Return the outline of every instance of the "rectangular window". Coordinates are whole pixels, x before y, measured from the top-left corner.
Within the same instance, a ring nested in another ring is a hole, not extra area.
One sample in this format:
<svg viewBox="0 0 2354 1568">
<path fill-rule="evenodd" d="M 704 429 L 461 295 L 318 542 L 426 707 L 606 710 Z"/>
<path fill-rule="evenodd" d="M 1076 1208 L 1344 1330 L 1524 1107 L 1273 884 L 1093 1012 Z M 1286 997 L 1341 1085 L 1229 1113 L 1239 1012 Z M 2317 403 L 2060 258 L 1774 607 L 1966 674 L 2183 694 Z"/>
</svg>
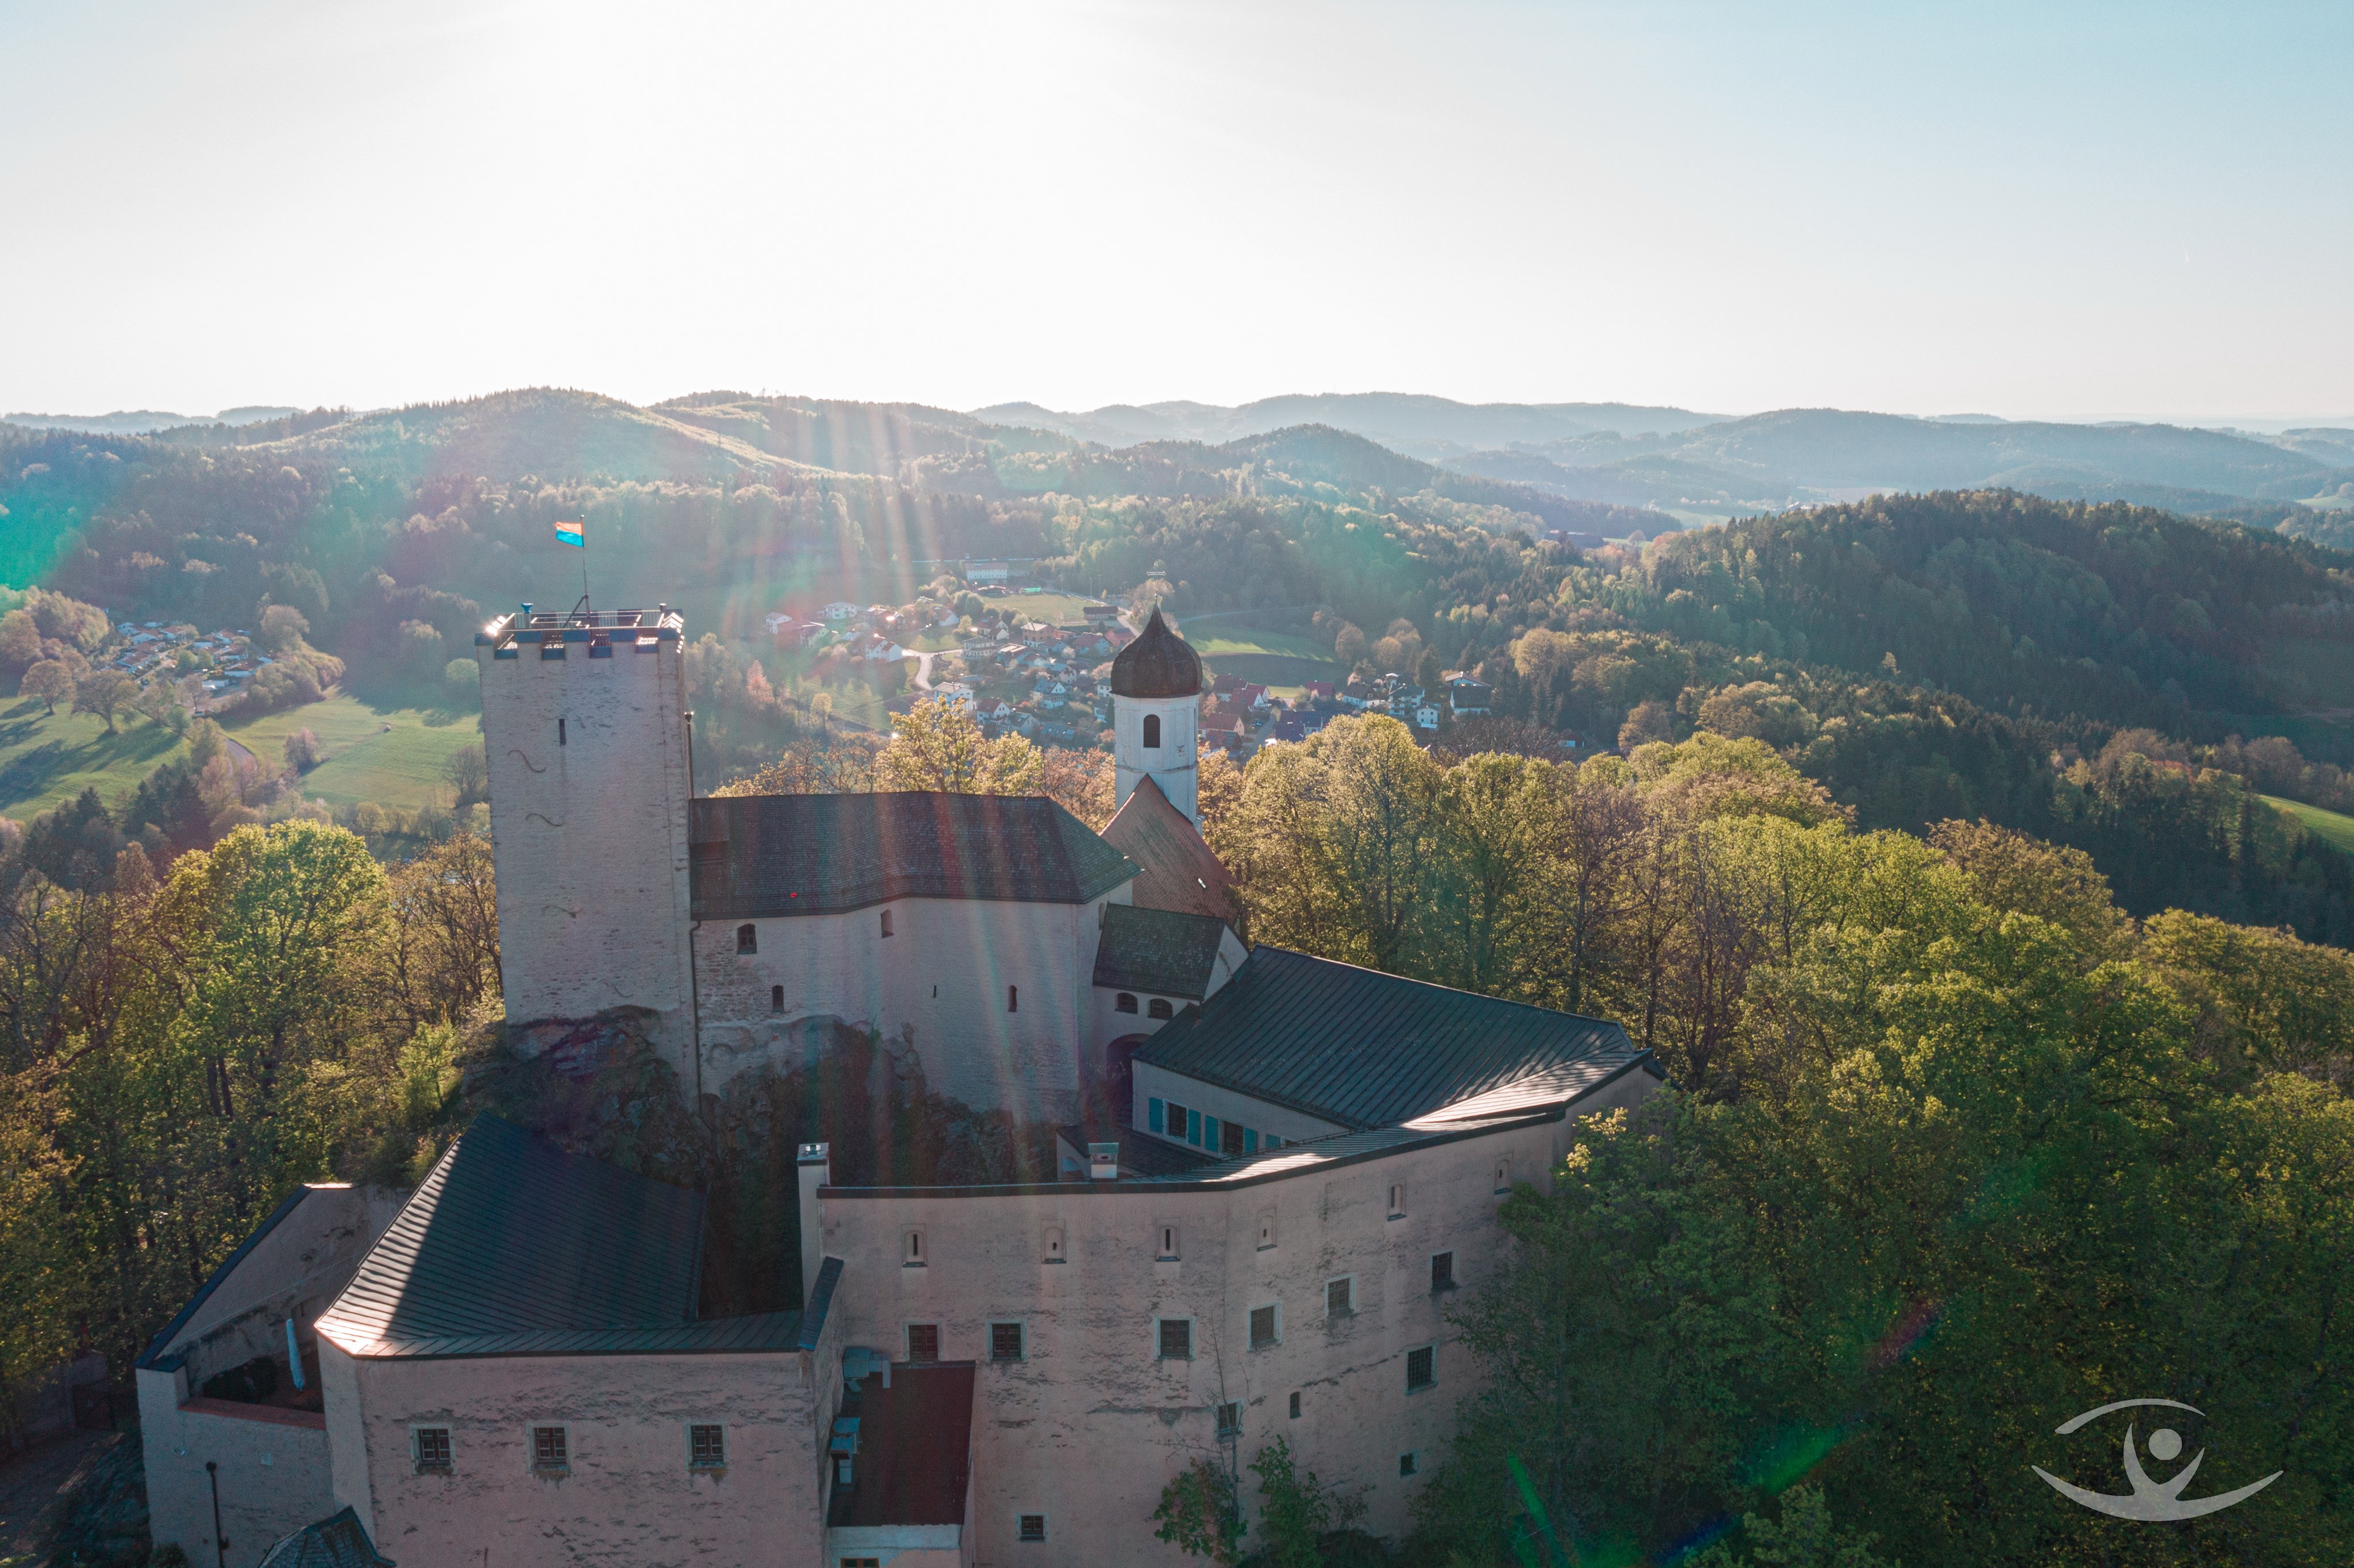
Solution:
<svg viewBox="0 0 2354 1568">
<path fill-rule="evenodd" d="M 1165 1225 L 1159 1228 L 1158 1234 L 1156 1261 L 1175 1261 L 1179 1259 L 1179 1233 L 1175 1226 Z"/>
<path fill-rule="evenodd" d="M 1402 1182 L 1392 1182 L 1389 1187 L 1389 1202 L 1388 1216 L 1393 1219 L 1403 1218 L 1405 1213 L 1405 1185 Z"/>
<path fill-rule="evenodd" d="M 1191 1360 L 1193 1353 L 1193 1324 L 1190 1319 L 1163 1319 L 1158 1320 L 1158 1357 L 1162 1360 Z"/>
<path fill-rule="evenodd" d="M 1435 1386 L 1435 1347 L 1426 1346 L 1409 1350 L 1406 1358 L 1406 1385 L 1408 1393 L 1418 1392 Z"/>
<path fill-rule="evenodd" d="M 771 986 L 770 1005 L 772 1013 L 782 1013 L 785 1008 L 784 998 L 784 988 L 779 984 Z"/>
<path fill-rule="evenodd" d="M 1409 1451 L 1399 1455 L 1398 1475 L 1402 1478 L 1413 1477 L 1418 1473 L 1418 1453 Z"/>
<path fill-rule="evenodd" d="M 1154 1134 L 1163 1133 L 1167 1125 L 1165 1115 L 1165 1102 L 1159 1098 L 1148 1098 L 1148 1129 Z"/>
<path fill-rule="evenodd" d="M 1239 1155 L 1246 1152 L 1245 1129 L 1230 1122 L 1223 1124 L 1220 1147 L 1222 1152 L 1227 1155 Z"/>
<path fill-rule="evenodd" d="M 1277 1306 L 1270 1305 L 1254 1308 L 1250 1315 L 1250 1343 L 1253 1350 L 1270 1348 L 1278 1342 L 1278 1310 Z"/>
<path fill-rule="evenodd" d="M 1275 1211 L 1267 1211 L 1259 1213 L 1257 1250 L 1270 1250 L 1278 1245 L 1277 1229 L 1277 1218 Z"/>
<path fill-rule="evenodd" d="M 1454 1271 L 1455 1255 L 1450 1251 L 1432 1255 L 1430 1261 L 1430 1288 L 1434 1293 L 1456 1288 Z"/>
<path fill-rule="evenodd" d="M 1494 1175 L 1494 1192 L 1498 1194 L 1508 1193 L 1511 1190 L 1509 1160 L 1500 1160 L 1495 1163 Z"/>
<path fill-rule="evenodd" d="M 1227 1402 L 1217 1405 L 1217 1435 L 1221 1439 L 1235 1437 L 1240 1434 L 1242 1426 L 1243 1407 L 1240 1402 Z"/>
<path fill-rule="evenodd" d="M 1353 1315 L 1353 1277 L 1345 1277 L 1329 1281 L 1326 1289 L 1327 1313 L 1328 1319 L 1341 1319 Z"/>
<path fill-rule="evenodd" d="M 691 1467 L 706 1468 L 722 1467 L 726 1464 L 723 1425 L 717 1424 L 691 1424 L 689 1427 L 689 1457 Z"/>
<path fill-rule="evenodd" d="M 539 1469 L 563 1469 L 568 1466 L 568 1446 L 567 1431 L 562 1425 L 545 1425 L 532 1427 L 532 1452 L 534 1467 Z"/>
<path fill-rule="evenodd" d="M 1288 1418 L 1299 1419 L 1302 1413 L 1301 1401 L 1302 1397 L 1299 1392 L 1294 1391 L 1288 1395 Z"/>
<path fill-rule="evenodd" d="M 450 1473 L 452 1467 L 452 1449 L 451 1433 L 448 1428 L 427 1427 L 415 1430 L 415 1467 L 419 1473 Z"/>
<path fill-rule="evenodd" d="M 1017 1538 L 1022 1543 L 1043 1542 L 1047 1539 L 1045 1516 L 1042 1514 L 1023 1514 L 1018 1516 Z"/>
<path fill-rule="evenodd" d="M 880 938 L 887 938 L 893 936 L 893 917 L 892 911 L 885 909 L 880 912 Z"/>
<path fill-rule="evenodd" d="M 1007 1012 L 1011 1013 L 1018 1012 L 1018 987 L 1010 984 L 1007 988 Z"/>
<path fill-rule="evenodd" d="M 992 1361 L 1017 1361 L 1023 1359 L 1023 1325 L 1018 1321 L 1009 1322 L 992 1322 L 990 1326 L 990 1357 Z"/>
<path fill-rule="evenodd" d="M 940 1360 L 940 1329 L 937 1323 L 908 1324 L 907 1331 L 908 1361 L 915 1362 L 935 1362 Z"/>
<path fill-rule="evenodd" d="M 924 1234 L 921 1229 L 911 1229 L 904 1232 L 903 1266 L 914 1267 L 925 1266 L 927 1262 Z"/>
</svg>

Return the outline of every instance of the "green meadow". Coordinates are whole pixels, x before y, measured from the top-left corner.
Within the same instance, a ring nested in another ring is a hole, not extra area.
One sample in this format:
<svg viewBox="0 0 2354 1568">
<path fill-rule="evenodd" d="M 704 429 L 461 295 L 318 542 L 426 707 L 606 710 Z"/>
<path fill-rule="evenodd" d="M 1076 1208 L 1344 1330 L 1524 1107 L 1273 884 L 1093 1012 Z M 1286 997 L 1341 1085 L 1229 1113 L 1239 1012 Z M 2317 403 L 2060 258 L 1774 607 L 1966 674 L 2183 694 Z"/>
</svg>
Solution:
<svg viewBox="0 0 2354 1568">
<path fill-rule="evenodd" d="M 132 792 L 151 769 L 185 750 L 181 738 L 146 718 L 119 714 L 113 735 L 93 715 L 46 715 L 43 704 L 35 698 L 0 699 L 0 815 L 24 821 L 94 787 L 111 808 Z"/>
<path fill-rule="evenodd" d="M 2317 837 L 2341 850 L 2354 853 L 2354 817 L 2282 798 L 2264 796 L 2266 801 L 2295 818 Z"/>
<path fill-rule="evenodd" d="M 482 744 L 475 713 L 375 706 L 339 692 L 320 702 L 225 724 L 226 734 L 252 750 L 266 767 L 282 766 L 284 738 L 305 726 L 317 736 L 328 756 L 301 781 L 303 793 L 338 806 L 367 800 L 404 810 L 451 802 L 451 793 L 444 770 L 451 753 Z"/>
</svg>

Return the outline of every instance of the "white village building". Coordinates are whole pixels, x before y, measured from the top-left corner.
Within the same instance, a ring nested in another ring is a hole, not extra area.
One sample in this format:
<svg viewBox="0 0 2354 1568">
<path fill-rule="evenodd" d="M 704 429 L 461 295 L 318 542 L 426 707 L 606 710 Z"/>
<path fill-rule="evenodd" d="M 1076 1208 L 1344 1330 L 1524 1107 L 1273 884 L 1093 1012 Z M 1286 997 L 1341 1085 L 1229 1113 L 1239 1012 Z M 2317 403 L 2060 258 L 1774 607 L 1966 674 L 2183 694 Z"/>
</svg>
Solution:
<svg viewBox="0 0 2354 1568">
<path fill-rule="evenodd" d="M 1157 615 L 1113 666 L 1118 814 L 1099 835 L 1049 800 L 929 794 L 696 798 L 674 612 L 533 615 L 528 606 L 478 636 L 506 1003 L 514 1023 L 640 1008 L 693 1105 L 806 1061 L 842 1022 L 874 1030 L 948 1094 L 1059 1127 L 1060 1180 L 963 1188 L 836 1187 L 824 1145 L 801 1150 L 799 1190 L 801 1308 L 740 1318 L 701 1313 L 705 1200 L 482 1117 L 410 1195 L 315 1186 L 292 1193 L 154 1340 L 138 1368 L 154 1534 L 200 1563 L 384 1562 L 421 1568 L 497 1563 L 900 1568 L 1182 1563 L 1150 1520 L 1162 1487 L 1202 1457 L 1234 1466 L 1278 1434 L 1327 1482 L 1363 1491 L 1367 1529 L 1396 1535 L 1478 1373 L 1444 1312 L 1502 1266 L 1495 1207 L 1516 1182 L 1546 1183 L 1578 1117 L 1641 1100 L 1659 1075 L 1617 1025 L 1452 991 L 1236 939 L 1225 871 L 1198 833 L 1194 763 L 1201 662 Z M 267 1395 L 226 1375 L 260 1359 L 285 1374 Z"/>
</svg>

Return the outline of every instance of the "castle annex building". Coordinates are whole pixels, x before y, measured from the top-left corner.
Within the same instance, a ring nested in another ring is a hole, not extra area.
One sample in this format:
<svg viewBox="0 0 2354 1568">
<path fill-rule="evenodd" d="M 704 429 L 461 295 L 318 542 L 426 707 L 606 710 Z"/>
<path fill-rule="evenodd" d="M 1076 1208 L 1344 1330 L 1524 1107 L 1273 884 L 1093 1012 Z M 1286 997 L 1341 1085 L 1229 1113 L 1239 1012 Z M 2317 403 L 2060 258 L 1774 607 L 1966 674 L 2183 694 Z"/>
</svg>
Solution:
<svg viewBox="0 0 2354 1568">
<path fill-rule="evenodd" d="M 703 1563 L 860 1568 L 1181 1563 L 1151 1532 L 1161 1488 L 1198 1458 L 1245 1459 L 1277 1434 L 1328 1482 L 1363 1491 L 1367 1529 L 1395 1535 L 1477 1371 L 1449 1333 L 1444 1308 L 1500 1266 L 1496 1205 L 1517 1182 L 1546 1182 L 1577 1117 L 1639 1101 L 1658 1074 L 1618 1026 L 1448 990 L 1237 939 L 1225 871 L 1199 835 L 1195 766 L 1201 661 L 1156 613 L 1112 671 L 1118 813 L 1100 835 L 1047 800 L 924 794 L 697 798 L 674 611 L 533 614 L 529 605 L 478 636 L 506 1005 L 516 1023 L 637 1008 L 689 1095 L 807 1063 L 841 1023 L 876 1032 L 947 1094 L 1059 1128 L 1059 1181 L 960 1188 L 836 1187 L 824 1145 L 801 1150 L 798 1192 L 802 1308 L 744 1318 L 703 1315 L 704 1199 L 481 1117 L 408 1195 L 320 1185 L 293 1192 L 155 1339 L 138 1367 L 154 1533 L 201 1563 Z"/>
</svg>

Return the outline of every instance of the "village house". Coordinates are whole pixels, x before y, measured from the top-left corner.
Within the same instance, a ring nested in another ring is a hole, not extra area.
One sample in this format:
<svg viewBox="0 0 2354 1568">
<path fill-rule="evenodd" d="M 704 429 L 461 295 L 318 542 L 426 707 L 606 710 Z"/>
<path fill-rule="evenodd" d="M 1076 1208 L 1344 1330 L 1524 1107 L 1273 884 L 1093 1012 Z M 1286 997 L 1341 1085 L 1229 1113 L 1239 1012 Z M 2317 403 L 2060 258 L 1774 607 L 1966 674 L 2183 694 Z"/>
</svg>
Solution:
<svg viewBox="0 0 2354 1568">
<path fill-rule="evenodd" d="M 1152 1533 L 1161 1490 L 1199 1457 L 1235 1467 L 1279 1434 L 1302 1465 L 1363 1500 L 1366 1529 L 1397 1535 L 1480 1374 L 1447 1310 L 1504 1266 L 1497 1205 L 1520 1184 L 1547 1184 L 1582 1116 L 1638 1103 L 1659 1073 L 1617 1024 L 1494 1000 L 1237 938 L 1229 876 L 1200 835 L 1196 800 L 1201 661 L 1156 614 L 1111 671 L 1116 812 L 1098 834 L 1048 800 L 923 793 L 703 798 L 689 789 L 681 617 L 668 609 L 535 616 L 526 608 L 478 635 L 505 1002 L 516 1025 L 631 1010 L 693 1102 L 812 1058 L 843 1024 L 873 1031 L 946 1094 L 1055 1130 L 1059 1180 L 922 1188 L 837 1185 L 825 1145 L 801 1148 L 792 1188 L 763 1196 L 798 1219 L 798 1309 L 714 1316 L 700 1293 L 705 1197 L 579 1154 L 485 1114 L 404 1195 L 326 1185 L 297 1189 L 154 1338 L 137 1367 L 154 1538 L 200 1561 L 252 1568 L 279 1544 L 354 1563 L 775 1563 L 795 1568 L 985 1568 L 1185 1561 Z"/>
</svg>

